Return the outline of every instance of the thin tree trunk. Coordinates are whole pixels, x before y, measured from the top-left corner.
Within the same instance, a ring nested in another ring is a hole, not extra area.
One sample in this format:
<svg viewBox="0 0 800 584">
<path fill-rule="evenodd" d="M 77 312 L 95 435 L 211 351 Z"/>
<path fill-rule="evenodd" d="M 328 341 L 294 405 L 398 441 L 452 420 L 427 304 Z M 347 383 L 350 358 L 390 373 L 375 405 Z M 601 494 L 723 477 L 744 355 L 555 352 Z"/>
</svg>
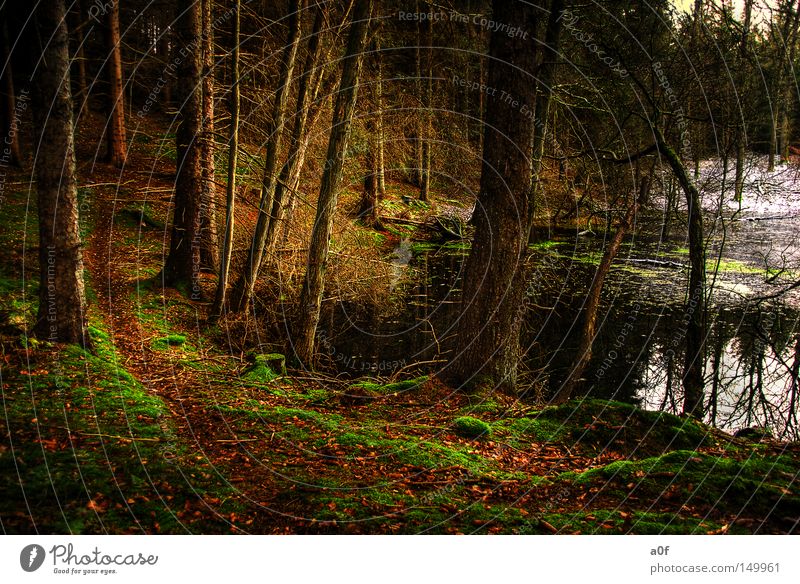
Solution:
<svg viewBox="0 0 800 584">
<path fill-rule="evenodd" d="M 225 308 L 227 289 L 233 246 L 233 237 L 235 225 L 235 207 L 236 173 L 238 154 L 238 134 L 240 107 L 239 67 L 240 17 L 241 0 L 234 0 L 231 67 L 231 89 L 229 101 L 230 121 L 230 135 L 227 172 L 228 176 L 226 194 L 226 219 L 219 278 L 212 314 L 217 316 L 221 314 Z"/>
<path fill-rule="evenodd" d="M 689 215 L 689 247 L 690 267 L 689 290 L 685 314 L 686 330 L 686 351 L 683 374 L 684 400 L 683 412 L 698 418 L 703 418 L 703 371 L 705 348 L 705 320 L 706 306 L 704 234 L 700 194 L 695 184 L 690 178 L 682 162 L 675 151 L 668 146 L 660 129 L 654 128 L 659 150 L 671 167 L 686 195 Z"/>
<path fill-rule="evenodd" d="M 298 46 L 301 35 L 301 5 L 305 4 L 304 0 L 293 0 L 290 6 L 289 31 L 289 40 L 284 50 L 279 83 L 273 103 L 271 123 L 268 132 L 268 139 L 262 188 L 258 217 L 246 264 L 234 288 L 232 306 L 235 311 L 244 311 L 252 299 L 255 283 L 265 250 L 267 233 L 271 219 L 272 206 L 278 177 L 278 156 L 281 150 L 288 95 L 292 80 Z"/>
<path fill-rule="evenodd" d="M 213 24 L 213 0 L 202 0 L 202 27 L 203 79 L 202 83 L 203 103 L 203 130 L 200 138 L 202 151 L 202 200 L 203 212 L 201 218 L 202 241 L 201 254 L 201 265 L 210 270 L 216 272 L 219 266 L 219 244 L 216 220 L 215 144 L 214 125 L 214 47 Z"/>
<path fill-rule="evenodd" d="M 422 117 L 424 121 L 423 128 L 424 138 L 422 143 L 421 158 L 421 180 L 419 200 L 426 202 L 430 199 L 431 165 L 431 151 L 433 135 L 432 114 L 432 87 L 433 67 L 432 44 L 433 46 L 432 22 L 429 18 L 425 23 L 425 42 L 427 46 L 426 51 L 425 78 L 423 82 L 425 87 L 424 94 L 424 112 Z"/>
<path fill-rule="evenodd" d="M 545 41 L 541 69 L 539 76 L 540 81 L 535 104 L 534 115 L 535 132 L 532 144 L 531 179 L 531 202 L 529 206 L 529 225 L 530 229 L 529 240 L 533 242 L 540 238 L 539 230 L 534 227 L 534 220 L 537 213 L 540 198 L 541 182 L 540 177 L 550 113 L 550 107 L 553 87 L 560 58 L 558 48 L 560 40 L 561 24 L 558 18 L 563 12 L 564 0 L 553 0 L 551 8 L 550 19 L 545 35 Z"/>
<path fill-rule="evenodd" d="M 376 96 L 375 129 L 376 153 L 376 171 L 378 196 L 379 200 L 384 198 L 386 193 L 385 178 L 384 118 L 383 89 L 383 59 L 381 51 L 380 34 L 380 30 L 376 33 L 374 42 L 375 50 L 376 68 L 375 91 Z"/>
<path fill-rule="evenodd" d="M 109 85 L 109 112 L 108 125 L 106 129 L 107 146 L 106 161 L 115 166 L 120 167 L 124 164 L 127 153 L 124 102 L 122 61 L 120 46 L 119 2 L 114 1 L 106 12 L 106 38 L 109 55 L 107 65 L 107 73 Z"/>
<path fill-rule="evenodd" d="M 536 99 L 536 64 L 537 40 L 532 34 L 527 38 L 512 38 L 496 31 L 491 36 L 488 85 L 498 89 L 517 101 L 517 108 L 506 99 L 489 99 L 487 105 L 480 192 L 473 220 L 476 226 L 475 235 L 463 278 L 462 311 L 458 325 L 456 354 L 442 376 L 456 386 L 466 388 L 481 387 L 512 390 L 516 387 L 518 363 L 521 357 L 519 341 L 526 277 L 525 262 L 530 225 L 531 185 L 530 149 L 536 129 L 531 116 L 520 115 L 520 111 L 533 111 Z M 523 30 L 537 31 L 537 13 L 547 7 L 545 2 L 524 3 L 493 0 L 493 18 L 499 22 L 513 22 Z M 560 26 L 556 15 L 552 14 L 548 25 Z"/>
<path fill-rule="evenodd" d="M 69 70 L 70 59 L 64 0 L 40 2 L 33 11 L 33 34 L 28 49 L 35 67 L 32 79 L 32 103 L 35 138 L 34 150 L 37 154 L 35 162 L 39 224 L 39 254 L 40 270 L 39 303 L 34 333 L 40 338 L 55 342 L 88 344 L 82 253 L 80 236 L 72 110 Z M 42 52 L 40 38 L 48 39 Z"/>
<path fill-rule="evenodd" d="M 321 183 L 316 215 L 310 243 L 306 272 L 300 296 L 300 312 L 292 341 L 297 359 L 311 367 L 314 360 L 314 341 L 317 326 L 319 322 L 331 233 L 343 168 L 343 162 L 355 107 L 359 79 L 367 33 L 372 10 L 372 0 L 356 0 L 344 61 L 343 70 L 334 108 L 332 126 Z"/>
<path fill-rule="evenodd" d="M 736 157 L 734 195 L 735 200 L 741 205 L 744 186 L 744 169 L 746 154 L 746 130 L 742 125 L 737 130 L 736 147 Z"/>
<path fill-rule="evenodd" d="M 13 72 L 9 46 L 7 22 L 4 18 L 0 30 L 2 37 L 2 60 L 0 67 L 2 71 L 3 115 L 2 124 L 3 148 L 8 150 L 2 156 L 3 163 L 18 167 L 21 165 L 21 158 L 18 134 L 20 130 L 13 79 Z"/>
<path fill-rule="evenodd" d="M 271 213 L 271 220 L 268 225 L 265 241 L 266 256 L 270 257 L 274 250 L 279 225 L 283 220 L 287 205 L 285 199 L 288 190 L 292 199 L 292 193 L 296 190 L 299 177 L 294 181 L 295 174 L 304 161 L 305 149 L 302 143 L 305 134 L 311 106 L 311 99 L 316 91 L 318 91 L 321 74 L 316 72 L 319 61 L 321 32 L 324 21 L 324 14 L 322 6 L 316 6 L 314 22 L 309 40 L 307 53 L 303 71 L 299 78 L 298 92 L 294 117 L 294 123 L 290 140 L 289 155 L 282 168 L 275 190 Z"/>
<path fill-rule="evenodd" d="M 180 105 L 180 121 L 176 132 L 177 170 L 174 212 L 169 251 L 161 276 L 164 285 L 184 289 L 193 300 L 200 300 L 202 296 L 199 279 L 201 261 L 200 254 L 202 235 L 201 229 L 202 221 L 202 155 L 199 137 L 202 131 L 202 55 L 200 50 L 187 51 L 179 64 L 178 77 L 181 81 L 176 87 Z M 202 41 L 202 19 L 200 3 L 193 0 L 181 0 L 176 7 L 177 18 L 175 23 L 176 43 L 182 47 L 190 46 L 199 47 Z"/>
<path fill-rule="evenodd" d="M 636 214 L 639 201 L 643 200 L 649 187 L 649 180 L 643 179 L 638 199 L 633 201 L 626 214 L 606 249 L 596 272 L 588 293 L 584 313 L 584 322 L 577 354 L 569 375 L 553 399 L 553 403 L 562 403 L 570 399 L 581 382 L 583 374 L 592 358 L 592 347 L 594 340 L 602 290 L 606 277 Z"/>
</svg>

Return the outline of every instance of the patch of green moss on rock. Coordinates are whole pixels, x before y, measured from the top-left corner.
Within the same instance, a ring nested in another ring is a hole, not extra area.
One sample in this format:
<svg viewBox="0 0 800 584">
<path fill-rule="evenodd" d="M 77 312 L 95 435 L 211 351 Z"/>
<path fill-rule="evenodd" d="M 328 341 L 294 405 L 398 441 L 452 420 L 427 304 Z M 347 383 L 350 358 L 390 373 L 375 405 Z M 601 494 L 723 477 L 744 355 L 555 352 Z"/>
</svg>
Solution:
<svg viewBox="0 0 800 584">
<path fill-rule="evenodd" d="M 491 435 L 491 426 L 480 419 L 469 416 L 465 416 L 454 419 L 453 425 L 457 435 L 470 439 L 475 439 L 483 437 L 487 437 Z"/>
</svg>

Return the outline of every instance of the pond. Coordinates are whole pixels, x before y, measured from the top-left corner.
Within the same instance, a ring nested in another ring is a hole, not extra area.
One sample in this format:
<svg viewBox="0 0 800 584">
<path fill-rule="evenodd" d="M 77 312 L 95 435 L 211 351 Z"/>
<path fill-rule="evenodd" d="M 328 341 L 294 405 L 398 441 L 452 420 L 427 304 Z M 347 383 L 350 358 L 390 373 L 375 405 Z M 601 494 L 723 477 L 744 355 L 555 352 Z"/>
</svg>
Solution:
<svg viewBox="0 0 800 584">
<path fill-rule="evenodd" d="M 766 190 L 764 177 L 749 192 L 768 192 L 751 205 L 746 197 L 741 210 L 712 204 L 718 197 L 709 178 L 705 185 L 708 263 L 709 310 L 705 365 L 707 420 L 728 431 L 754 426 L 769 427 L 777 437 L 797 439 L 798 371 L 800 364 L 800 296 L 797 289 L 782 293 L 800 277 L 796 213 L 800 198 L 780 180 L 772 181 L 782 193 Z M 582 394 L 638 403 L 648 409 L 680 412 L 682 399 L 681 377 L 685 328 L 683 324 L 688 255 L 679 219 L 668 239 L 663 238 L 662 214 L 641 214 L 639 223 L 620 251 L 605 282 L 592 359 L 583 377 Z M 369 308 L 341 302 L 328 312 L 321 324 L 322 349 L 334 367 L 347 376 L 386 375 L 413 368 L 436 372 L 452 351 L 460 309 L 460 284 L 468 247 L 461 242 L 435 247 L 402 241 L 393 255 L 393 301 L 387 306 Z M 546 402 L 566 379 L 577 352 L 586 294 L 608 239 L 602 233 L 594 235 L 565 230 L 555 232 L 551 241 L 530 248 L 530 277 L 526 300 L 523 342 L 525 353 L 521 382 L 526 398 Z M 714 169 L 706 164 L 704 171 L 710 176 Z"/>
</svg>

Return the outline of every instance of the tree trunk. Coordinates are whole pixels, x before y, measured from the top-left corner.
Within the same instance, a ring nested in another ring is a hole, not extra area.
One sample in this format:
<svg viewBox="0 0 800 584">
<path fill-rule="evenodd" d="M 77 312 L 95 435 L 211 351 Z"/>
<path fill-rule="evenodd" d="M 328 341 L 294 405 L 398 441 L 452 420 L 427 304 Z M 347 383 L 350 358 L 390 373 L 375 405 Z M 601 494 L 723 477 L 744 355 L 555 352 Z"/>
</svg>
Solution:
<svg viewBox="0 0 800 584">
<path fill-rule="evenodd" d="M 479 197 L 473 218 L 476 228 L 471 252 L 467 261 L 463 281 L 462 312 L 458 325 L 456 353 L 442 377 L 462 388 L 485 386 L 513 390 L 516 386 L 518 363 L 520 359 L 519 337 L 526 280 L 525 263 L 530 224 L 531 164 L 529 154 L 535 131 L 532 113 L 536 98 L 536 65 L 537 39 L 512 37 L 495 31 L 491 35 L 488 85 L 506 93 L 510 99 L 491 98 L 487 100 L 483 158 Z M 510 23 L 529 31 L 537 31 L 537 12 L 543 8 L 541 1 L 531 4 L 515 1 L 493 0 L 493 17 L 496 21 Z M 554 23 L 558 15 L 553 15 L 549 22 Z M 510 100 L 517 100 L 516 108 Z"/>
<path fill-rule="evenodd" d="M 532 145 L 531 183 L 531 203 L 529 207 L 529 224 L 531 228 L 529 238 L 532 242 L 538 240 L 540 236 L 539 230 L 534 227 L 534 219 L 538 210 L 541 188 L 541 171 L 550 110 L 552 91 L 560 58 L 558 48 L 560 40 L 561 22 L 558 18 L 563 12 L 564 0 L 553 0 L 550 15 L 550 19 L 545 35 L 545 41 L 534 112 L 535 133 Z"/>
<path fill-rule="evenodd" d="M 744 186 L 744 170 L 746 155 L 746 130 L 744 126 L 740 126 L 737 131 L 736 146 L 736 150 L 734 196 L 735 200 L 741 205 Z"/>
<path fill-rule="evenodd" d="M 703 372 L 705 349 L 705 319 L 706 307 L 704 234 L 700 194 L 695 184 L 690 178 L 682 162 L 675 151 L 666 142 L 659 128 L 654 128 L 659 150 L 671 167 L 686 196 L 689 215 L 688 219 L 690 268 L 689 287 L 686 310 L 684 318 L 686 342 L 686 351 L 683 375 L 684 397 L 683 412 L 698 418 L 703 417 L 703 397 L 704 393 Z"/>
<path fill-rule="evenodd" d="M 85 39 L 82 27 L 77 26 L 77 47 L 75 57 L 78 75 L 78 93 L 80 106 L 79 113 L 83 108 L 83 104 L 85 104 L 88 98 L 87 91 L 87 84 L 86 61 L 84 49 Z M 77 13 L 78 12 L 76 20 L 79 24 L 85 13 L 82 0 L 76 2 Z"/>
<path fill-rule="evenodd" d="M 584 313 L 584 322 L 577 354 L 569 376 L 563 384 L 553 399 L 551 403 L 563 403 L 570 399 L 581 382 L 583 374 L 591 360 L 593 343 L 596 332 L 596 324 L 604 282 L 626 234 L 634 219 L 638 206 L 638 201 L 644 200 L 649 184 L 649 180 L 643 179 L 638 199 L 633 201 L 626 214 L 605 251 L 594 277 L 587 296 Z"/>
<path fill-rule="evenodd" d="M 178 101 L 181 105 L 179 123 L 176 134 L 177 167 L 174 212 L 169 251 L 161 276 L 164 285 L 184 289 L 193 300 L 201 300 L 202 292 L 199 284 L 202 213 L 202 156 L 200 140 L 202 129 L 202 55 L 200 50 L 187 50 L 180 63 L 177 75 L 181 82 L 176 85 Z M 201 5 L 194 0 L 179 0 L 176 10 L 175 32 L 177 47 L 200 47 L 202 42 Z"/>
<path fill-rule="evenodd" d="M 202 158 L 202 203 L 203 211 L 201 217 L 202 244 L 201 251 L 201 265 L 210 270 L 216 272 L 219 266 L 219 244 L 216 220 L 215 144 L 214 129 L 214 47 L 213 24 L 213 0 L 202 0 L 202 56 L 203 66 L 202 97 L 203 111 L 202 115 L 203 125 L 201 140 Z"/>
<path fill-rule="evenodd" d="M 316 215 L 309 248 L 307 267 L 300 298 L 300 312 L 292 341 L 297 359 L 311 367 L 314 360 L 314 340 L 320 314 L 325 272 L 328 258 L 330 239 L 342 175 L 344 158 L 354 112 L 364 48 L 372 10 L 372 0 L 356 0 L 344 61 L 341 79 L 334 106 L 332 126 L 321 183 Z"/>
<path fill-rule="evenodd" d="M 258 217 L 246 264 L 234 288 L 231 306 L 237 311 L 245 310 L 252 298 L 255 283 L 265 250 L 267 233 L 271 219 L 272 206 L 278 177 L 278 159 L 281 149 L 289 90 L 292 80 L 298 46 L 301 35 L 301 6 L 305 0 L 293 0 L 290 6 L 289 31 L 289 40 L 284 49 L 279 84 L 273 103 L 271 122 L 268 132 L 268 139 L 262 188 Z"/>
<path fill-rule="evenodd" d="M 421 153 L 421 180 L 419 201 L 429 201 L 430 195 L 431 167 L 431 149 L 433 136 L 432 113 L 432 88 L 433 66 L 432 46 L 433 42 L 432 28 L 432 22 L 429 18 L 425 21 L 426 65 L 425 78 L 423 82 L 425 87 L 423 104 L 424 110 L 423 117 L 423 139 Z"/>
<path fill-rule="evenodd" d="M 292 179 L 304 162 L 305 152 L 303 140 L 306 130 L 312 98 L 319 87 L 321 72 L 316 74 L 320 51 L 320 39 L 324 17 L 323 7 L 316 5 L 314 22 L 309 40 L 303 71 L 299 78 L 299 82 L 293 128 L 290 140 L 289 155 L 282 168 L 275 190 L 271 213 L 271 220 L 268 225 L 265 240 L 266 257 L 271 257 L 276 242 L 278 225 L 283 221 L 287 205 L 285 198 L 288 190 L 292 199 L 298 183 Z"/>
<path fill-rule="evenodd" d="M 0 65 L 2 69 L 2 88 L 3 106 L 2 110 L 3 116 L 2 122 L 3 148 L 2 163 L 18 167 L 21 165 L 21 158 L 18 134 L 20 130 L 19 118 L 17 110 L 12 67 L 8 36 L 8 29 L 6 19 L 3 19 L 0 30 L 2 37 L 2 61 Z"/>
<path fill-rule="evenodd" d="M 109 111 L 108 124 L 106 128 L 107 148 L 106 158 L 109 163 L 120 168 L 124 163 L 127 155 L 124 103 L 122 62 L 120 46 L 119 2 L 114 1 L 106 11 L 106 40 L 109 53 L 107 65 L 107 74 L 109 85 Z"/>
<path fill-rule="evenodd" d="M 225 308 L 227 288 L 233 245 L 233 236 L 235 224 L 235 206 L 236 172 L 238 156 L 238 134 L 240 107 L 239 67 L 240 17 L 241 0 L 234 0 L 231 67 L 231 89 L 229 101 L 230 121 L 230 135 L 227 172 L 226 207 L 226 217 L 224 237 L 218 284 L 211 315 L 220 316 Z"/>
<path fill-rule="evenodd" d="M 381 51 L 380 34 L 380 28 L 376 33 L 374 42 L 376 65 L 375 94 L 376 94 L 375 131 L 376 155 L 376 175 L 378 196 L 379 200 L 384 198 L 386 193 L 385 180 L 385 164 L 383 94 L 383 59 Z"/>
<path fill-rule="evenodd" d="M 39 224 L 39 254 L 40 270 L 39 305 L 34 332 L 38 338 L 56 342 L 88 344 L 82 253 L 80 237 L 71 94 L 69 78 L 70 59 L 64 0 L 52 0 L 37 4 L 32 14 L 34 31 L 28 49 L 34 64 L 31 95 L 35 136 L 35 162 Z M 41 38 L 49 39 L 42 52 Z"/>
</svg>

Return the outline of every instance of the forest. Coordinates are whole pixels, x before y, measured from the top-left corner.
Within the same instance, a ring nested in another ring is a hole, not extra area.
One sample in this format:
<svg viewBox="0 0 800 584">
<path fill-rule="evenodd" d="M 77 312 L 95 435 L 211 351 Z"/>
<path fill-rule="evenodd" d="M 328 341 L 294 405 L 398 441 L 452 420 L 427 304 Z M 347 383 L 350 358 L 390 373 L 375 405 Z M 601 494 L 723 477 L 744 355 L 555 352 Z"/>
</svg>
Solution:
<svg viewBox="0 0 800 584">
<path fill-rule="evenodd" d="M 0 528 L 6 534 L 785 534 L 800 532 L 800 76 L 800 1 L 790 0 L 148 0 L 0 0 L 0 477 Z"/>
</svg>

